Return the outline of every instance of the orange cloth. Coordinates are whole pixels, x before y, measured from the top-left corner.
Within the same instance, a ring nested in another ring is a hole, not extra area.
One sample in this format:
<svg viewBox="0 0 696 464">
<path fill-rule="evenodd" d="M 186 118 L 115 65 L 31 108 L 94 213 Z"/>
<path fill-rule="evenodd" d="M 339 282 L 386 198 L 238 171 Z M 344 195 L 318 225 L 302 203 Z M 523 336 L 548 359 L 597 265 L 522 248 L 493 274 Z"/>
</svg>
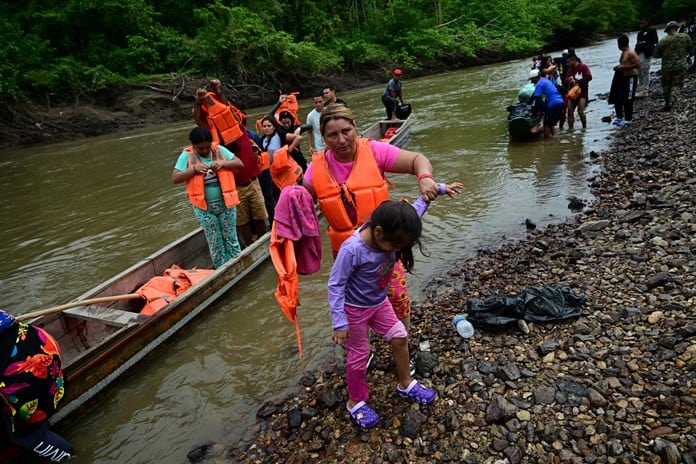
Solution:
<svg viewBox="0 0 696 464">
<path fill-rule="evenodd" d="M 278 282 L 275 292 L 275 297 L 286 318 L 295 324 L 297 342 L 300 358 L 302 354 L 302 349 L 300 331 L 297 315 L 297 308 L 299 304 L 299 285 L 298 272 L 307 275 L 315 273 L 320 269 L 321 261 L 321 236 L 317 214 L 312 197 L 304 187 L 298 186 L 292 186 L 282 190 L 276 208 L 276 213 L 272 226 L 269 250 L 272 261 L 277 274 Z"/>
<path fill-rule="evenodd" d="M 275 297 L 280 307 L 287 319 L 291 321 L 295 326 L 297 343 L 300 357 L 302 357 L 302 347 L 299 323 L 297 317 L 297 306 L 299 306 L 299 281 L 297 271 L 297 263 L 295 258 L 294 245 L 292 240 L 278 236 L 277 231 L 277 224 L 275 220 L 272 225 L 269 249 L 270 255 L 279 280 L 275 292 Z"/>
</svg>

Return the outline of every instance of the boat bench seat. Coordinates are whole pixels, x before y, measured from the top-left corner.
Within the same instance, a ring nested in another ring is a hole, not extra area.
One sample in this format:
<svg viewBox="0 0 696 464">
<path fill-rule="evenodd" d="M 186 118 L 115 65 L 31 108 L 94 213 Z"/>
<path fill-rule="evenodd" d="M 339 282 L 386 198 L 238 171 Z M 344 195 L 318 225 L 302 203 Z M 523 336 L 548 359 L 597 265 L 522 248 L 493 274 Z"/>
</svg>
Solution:
<svg viewBox="0 0 696 464">
<path fill-rule="evenodd" d="M 77 318 L 93 321 L 100 322 L 104 324 L 113 326 L 120 327 L 135 323 L 139 323 L 150 318 L 135 312 L 127 311 L 95 305 L 87 305 L 64 310 L 64 314 Z"/>
</svg>

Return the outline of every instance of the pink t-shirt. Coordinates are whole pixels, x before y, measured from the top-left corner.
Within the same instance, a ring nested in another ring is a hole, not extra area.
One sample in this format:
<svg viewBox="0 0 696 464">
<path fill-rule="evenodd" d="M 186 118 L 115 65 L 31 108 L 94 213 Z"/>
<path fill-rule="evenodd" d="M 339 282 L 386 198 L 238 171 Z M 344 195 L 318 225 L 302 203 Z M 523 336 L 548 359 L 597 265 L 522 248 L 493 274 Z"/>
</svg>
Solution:
<svg viewBox="0 0 696 464">
<path fill-rule="evenodd" d="M 399 148 L 387 143 L 375 141 L 369 141 L 378 167 L 383 176 L 385 171 L 390 172 L 398 159 Z M 353 167 L 353 161 L 347 162 L 341 162 L 337 161 L 332 151 L 327 149 L 325 153 L 329 168 L 338 184 L 342 184 L 346 182 L 350 174 Z M 314 187 L 312 179 L 313 169 L 313 163 L 310 163 L 303 177 L 304 181 L 313 189 Z"/>
</svg>

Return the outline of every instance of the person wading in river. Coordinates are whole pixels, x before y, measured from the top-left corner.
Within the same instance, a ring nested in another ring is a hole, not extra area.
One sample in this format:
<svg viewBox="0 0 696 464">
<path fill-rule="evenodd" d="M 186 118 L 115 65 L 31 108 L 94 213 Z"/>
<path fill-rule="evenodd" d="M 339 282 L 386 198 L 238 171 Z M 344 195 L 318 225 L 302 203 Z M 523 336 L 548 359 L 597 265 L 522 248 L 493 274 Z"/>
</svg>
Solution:
<svg viewBox="0 0 696 464">
<path fill-rule="evenodd" d="M 544 113 L 544 138 L 551 138 L 554 134 L 554 127 L 558 122 L 564 107 L 563 97 L 553 83 L 547 79 L 543 77 L 538 69 L 533 69 L 530 73 L 529 79 L 535 86 L 535 90 L 533 96 L 533 114 Z"/>
</svg>

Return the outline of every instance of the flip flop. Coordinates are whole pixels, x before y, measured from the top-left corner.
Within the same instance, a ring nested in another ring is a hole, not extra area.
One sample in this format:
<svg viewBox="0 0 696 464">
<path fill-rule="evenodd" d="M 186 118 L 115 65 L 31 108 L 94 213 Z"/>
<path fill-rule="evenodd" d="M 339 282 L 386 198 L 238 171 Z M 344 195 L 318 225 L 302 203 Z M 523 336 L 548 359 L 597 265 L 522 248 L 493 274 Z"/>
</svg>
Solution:
<svg viewBox="0 0 696 464">
<path fill-rule="evenodd" d="M 402 396 L 409 398 L 421 404 L 431 404 L 434 400 L 436 396 L 435 390 L 424 387 L 419 382 L 414 379 L 404 391 L 398 383 L 395 391 Z"/>
<path fill-rule="evenodd" d="M 346 407 L 352 418 L 360 427 L 368 429 L 377 425 L 379 421 L 379 417 L 375 411 L 367 405 L 364 401 L 360 401 L 351 408 L 350 409 L 346 403 Z"/>
</svg>

